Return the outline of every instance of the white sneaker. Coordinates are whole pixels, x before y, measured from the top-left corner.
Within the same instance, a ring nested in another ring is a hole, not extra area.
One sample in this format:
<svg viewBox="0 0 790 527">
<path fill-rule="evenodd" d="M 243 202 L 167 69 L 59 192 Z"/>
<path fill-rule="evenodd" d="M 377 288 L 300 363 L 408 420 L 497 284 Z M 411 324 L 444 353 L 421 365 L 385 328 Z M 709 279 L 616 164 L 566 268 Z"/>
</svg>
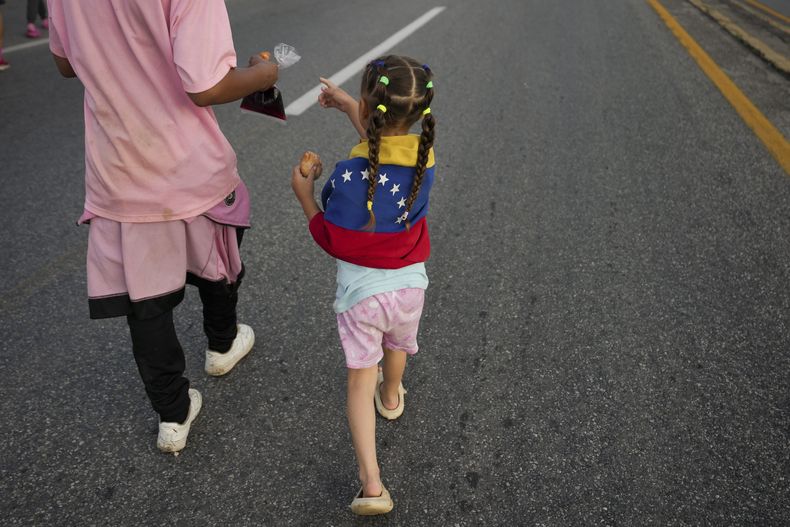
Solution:
<svg viewBox="0 0 790 527">
<path fill-rule="evenodd" d="M 193 389 L 189 389 L 190 405 L 188 415 L 184 423 L 168 422 L 160 422 L 157 443 L 159 450 L 163 452 L 177 452 L 183 449 L 186 445 L 187 437 L 190 431 L 191 425 L 196 418 L 200 411 L 202 406 L 202 397 L 199 391 Z"/>
<path fill-rule="evenodd" d="M 230 372 L 237 363 L 250 352 L 254 343 L 254 333 L 251 327 L 244 324 L 237 324 L 237 335 L 230 349 L 224 353 L 217 352 L 210 350 L 206 350 L 205 370 L 207 374 L 214 376 L 221 376 Z"/>
</svg>

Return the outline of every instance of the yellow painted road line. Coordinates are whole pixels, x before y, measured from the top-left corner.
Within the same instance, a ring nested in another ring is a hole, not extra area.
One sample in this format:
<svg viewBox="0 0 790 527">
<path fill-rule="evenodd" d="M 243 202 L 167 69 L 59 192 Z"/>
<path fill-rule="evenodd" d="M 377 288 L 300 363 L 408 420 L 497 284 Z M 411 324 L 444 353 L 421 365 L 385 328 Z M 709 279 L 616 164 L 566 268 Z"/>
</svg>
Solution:
<svg viewBox="0 0 790 527">
<path fill-rule="evenodd" d="M 753 8 L 748 6 L 737 0 L 733 0 L 734 5 L 756 17 L 775 28 L 783 32 L 790 34 L 790 27 Z"/>
<path fill-rule="evenodd" d="M 647 0 L 667 26 L 698 64 L 703 71 L 717 87 L 745 122 L 763 143 L 787 174 L 790 175 L 790 144 L 785 138 L 720 68 L 712 59 L 683 28 L 658 0 Z"/>
<path fill-rule="evenodd" d="M 749 3 L 755 7 L 762 10 L 767 13 L 786 23 L 790 23 L 790 18 L 765 5 L 761 3 L 756 0 L 745 0 Z"/>
<path fill-rule="evenodd" d="M 701 0 L 687 0 L 693 5 L 702 12 L 714 20 L 724 29 L 747 46 L 756 52 L 760 56 L 779 70 L 786 74 L 790 74 L 790 59 L 775 51 L 761 40 L 748 33 L 721 12 L 707 4 Z"/>
</svg>

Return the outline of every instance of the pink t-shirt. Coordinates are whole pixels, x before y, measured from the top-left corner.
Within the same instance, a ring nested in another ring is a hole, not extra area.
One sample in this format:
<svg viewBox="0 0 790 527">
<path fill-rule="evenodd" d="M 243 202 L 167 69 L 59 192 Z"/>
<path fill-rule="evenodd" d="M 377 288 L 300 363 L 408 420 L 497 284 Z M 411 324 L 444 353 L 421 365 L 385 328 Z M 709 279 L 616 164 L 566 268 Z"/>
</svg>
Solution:
<svg viewBox="0 0 790 527">
<path fill-rule="evenodd" d="M 50 30 L 50 48 L 54 54 L 68 59 L 84 86 L 86 185 L 85 209 L 99 216 L 122 222 L 150 222 L 183 219 L 201 214 L 228 196 L 239 183 L 234 150 L 222 133 L 211 108 L 200 108 L 191 101 L 186 92 L 197 93 L 213 87 L 237 64 L 227 11 L 223 0 L 49 0 Z"/>
</svg>

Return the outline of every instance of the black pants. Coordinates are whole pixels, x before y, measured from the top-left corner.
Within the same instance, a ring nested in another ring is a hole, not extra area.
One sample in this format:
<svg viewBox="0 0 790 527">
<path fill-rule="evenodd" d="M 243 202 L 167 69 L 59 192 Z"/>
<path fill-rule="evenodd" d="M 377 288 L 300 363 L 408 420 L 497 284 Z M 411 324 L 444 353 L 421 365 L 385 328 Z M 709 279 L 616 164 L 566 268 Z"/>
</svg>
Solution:
<svg viewBox="0 0 790 527">
<path fill-rule="evenodd" d="M 38 13 L 42 20 L 48 18 L 47 6 L 45 0 L 27 0 L 27 19 L 28 23 L 34 23 L 36 20 L 36 16 Z"/>
<path fill-rule="evenodd" d="M 182 423 L 187 418 L 190 402 L 188 394 L 189 382 L 183 375 L 185 368 L 185 357 L 175 331 L 172 308 L 143 320 L 132 314 L 127 316 L 135 359 L 148 396 L 155 411 L 159 414 L 161 421 Z M 241 275 L 234 284 L 230 285 L 220 282 L 211 282 L 191 276 L 189 282 L 197 286 L 203 306 L 204 329 L 210 350 L 220 352 L 228 352 L 235 338 L 237 329 L 236 307 L 238 298 L 237 290 L 241 282 Z"/>
</svg>

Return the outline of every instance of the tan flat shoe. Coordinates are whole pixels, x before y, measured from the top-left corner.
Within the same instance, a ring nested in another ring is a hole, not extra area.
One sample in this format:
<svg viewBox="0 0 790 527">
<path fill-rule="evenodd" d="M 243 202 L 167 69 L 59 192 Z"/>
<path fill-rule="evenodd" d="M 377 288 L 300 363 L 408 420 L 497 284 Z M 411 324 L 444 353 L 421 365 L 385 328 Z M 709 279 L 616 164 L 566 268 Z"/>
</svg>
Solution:
<svg viewBox="0 0 790 527">
<path fill-rule="evenodd" d="M 377 497 L 363 497 L 363 489 L 361 488 L 352 502 L 351 509 L 354 514 L 361 515 L 372 515 L 385 514 L 393 510 L 394 504 L 387 489 L 382 484 L 382 494 Z"/>
<path fill-rule="evenodd" d="M 406 391 L 401 383 L 398 389 L 399 400 L 398 405 L 395 409 L 387 409 L 382 402 L 380 391 L 381 386 L 384 381 L 383 377 L 383 373 L 380 369 L 378 372 L 378 380 L 374 396 L 375 404 L 378 413 L 383 417 L 389 420 L 393 420 L 399 418 L 403 413 L 405 405 L 405 397 Z"/>
</svg>

